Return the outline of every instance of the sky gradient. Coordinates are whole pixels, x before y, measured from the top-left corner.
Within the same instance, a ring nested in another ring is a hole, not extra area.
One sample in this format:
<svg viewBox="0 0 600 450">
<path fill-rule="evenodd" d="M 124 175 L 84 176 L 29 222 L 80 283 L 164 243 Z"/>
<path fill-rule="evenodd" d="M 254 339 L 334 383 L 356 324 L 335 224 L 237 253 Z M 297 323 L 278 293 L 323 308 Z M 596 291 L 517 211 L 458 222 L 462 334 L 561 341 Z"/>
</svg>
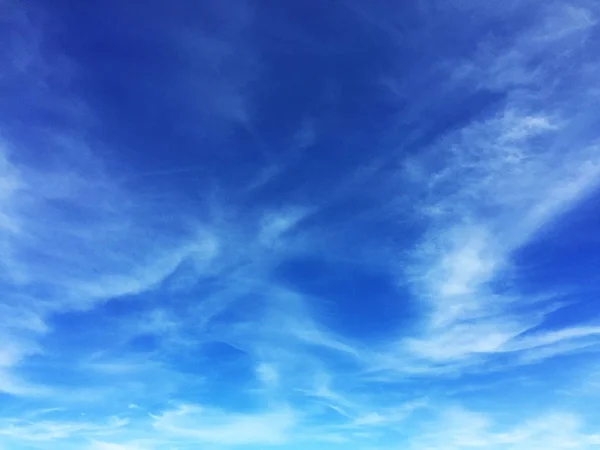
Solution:
<svg viewBox="0 0 600 450">
<path fill-rule="evenodd" d="M 600 449 L 600 59 L 600 3 L 594 0 L 412 1 L 320 0 L 102 0 L 0 0 L 0 450 L 223 450 L 234 449 L 463 450 Z"/>
</svg>

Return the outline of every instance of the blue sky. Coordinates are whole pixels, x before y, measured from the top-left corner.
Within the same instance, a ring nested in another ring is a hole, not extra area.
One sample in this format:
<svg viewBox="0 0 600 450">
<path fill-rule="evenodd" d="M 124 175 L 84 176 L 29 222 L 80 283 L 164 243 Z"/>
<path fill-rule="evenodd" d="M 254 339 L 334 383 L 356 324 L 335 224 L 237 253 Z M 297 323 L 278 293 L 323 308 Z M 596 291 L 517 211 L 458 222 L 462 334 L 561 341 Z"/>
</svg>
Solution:
<svg viewBox="0 0 600 450">
<path fill-rule="evenodd" d="M 600 254 L 598 193 L 600 181 L 600 4 L 593 0 L 452 1 L 418 0 L 400 2 L 191 0 L 1 1 L 0 25 L 0 450 L 348 449 L 352 450 L 589 449 L 600 447 Z"/>
</svg>

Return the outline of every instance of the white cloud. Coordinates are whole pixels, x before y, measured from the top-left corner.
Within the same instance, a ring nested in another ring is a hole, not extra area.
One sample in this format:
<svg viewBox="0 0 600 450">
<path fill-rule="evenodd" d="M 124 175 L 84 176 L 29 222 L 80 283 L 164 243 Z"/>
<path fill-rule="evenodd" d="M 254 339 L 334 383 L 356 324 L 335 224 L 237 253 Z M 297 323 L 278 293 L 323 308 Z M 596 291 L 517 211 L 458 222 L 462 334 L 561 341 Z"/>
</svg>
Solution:
<svg viewBox="0 0 600 450">
<path fill-rule="evenodd" d="M 260 363 L 256 370 L 258 378 L 265 386 L 270 387 L 276 387 L 279 383 L 279 374 L 277 370 L 273 364 Z"/>
<path fill-rule="evenodd" d="M 523 300 L 514 289 L 508 294 L 494 284 L 513 268 L 512 255 L 597 187 L 600 176 L 599 148 L 575 127 L 570 104 L 541 82 L 547 69 L 529 70 L 529 62 L 539 54 L 541 45 L 551 45 L 564 34 L 588 33 L 589 14 L 570 10 L 572 24 L 565 24 L 558 37 L 525 38 L 512 49 L 499 52 L 481 50 L 470 69 L 453 78 L 496 89 L 518 86 L 522 91 L 508 95 L 504 107 L 457 131 L 452 131 L 413 159 L 409 179 L 426 195 L 412 198 L 426 221 L 423 240 L 410 258 L 399 263 L 406 269 L 415 298 L 425 310 L 421 329 L 394 342 L 391 349 L 349 343 L 315 318 L 309 304 L 315 301 L 275 280 L 271 270 L 289 253 L 289 238 L 313 209 L 290 206 L 219 222 L 210 218 L 201 227 L 189 226 L 185 211 L 173 215 L 164 203 L 154 204 L 119 185 L 95 156 L 90 144 L 73 138 L 68 149 L 50 139 L 49 147 L 71 161 L 55 173 L 38 172 L 17 162 L 6 150 L 0 152 L 0 260 L 13 291 L 36 284 L 50 293 L 29 301 L 21 308 L 0 304 L 0 338 L 0 390 L 15 395 L 41 395 L 42 390 L 26 384 L 18 374 L 21 362 L 43 350 L 39 339 L 49 330 L 46 321 L 50 314 L 93 308 L 113 298 L 149 292 L 184 267 L 192 266 L 186 279 L 176 283 L 159 306 L 126 322 L 128 337 L 150 333 L 160 337 L 164 347 L 151 355 L 157 366 L 169 364 L 179 350 L 194 352 L 211 340 L 230 344 L 251 359 L 255 377 L 264 386 L 257 398 L 271 409 L 249 414 L 195 405 L 183 405 L 148 418 L 116 419 L 100 425 L 74 421 L 11 421 L 0 424 L 0 433 L 16 441 L 44 442 L 86 436 L 93 450 L 163 449 L 192 442 L 209 446 L 280 445 L 296 439 L 342 442 L 373 438 L 372 432 L 388 427 L 397 428 L 419 405 L 398 406 L 390 389 L 363 385 L 365 373 L 380 367 L 382 361 L 397 372 L 425 375 L 484 361 L 487 355 L 514 353 L 519 364 L 592 347 L 599 333 L 595 325 L 532 333 L 544 320 L 544 311 L 520 313 Z M 452 449 L 493 446 L 554 445 L 544 436 L 551 435 L 560 444 L 590 445 L 599 438 L 578 431 L 578 421 L 567 415 L 539 419 L 518 427 L 497 427 L 488 416 L 456 410 L 448 412 L 439 428 L 423 438 L 423 448 Z M 88 364 L 72 364 L 90 370 L 89 375 L 130 377 L 132 383 L 119 388 L 130 415 L 139 416 L 148 406 L 139 407 L 163 384 L 175 384 L 179 393 L 189 384 L 203 379 L 204 374 L 175 373 L 142 379 L 139 363 L 126 355 L 117 360 L 101 353 Z M 207 102 L 220 118 L 246 126 L 258 141 L 238 77 L 232 73 L 233 83 L 210 79 L 217 88 Z M 220 47 L 218 39 L 201 38 L 193 50 L 201 54 L 198 63 L 224 69 L 233 53 L 229 42 Z M 216 275 L 226 287 L 193 291 L 185 301 L 194 306 L 179 315 L 170 308 L 205 274 Z M 316 135 L 312 124 L 293 138 L 300 149 L 311 146 Z M 315 417 L 336 411 L 336 424 L 316 423 Z M 55 204 L 63 204 L 77 213 L 75 220 L 61 215 Z M 42 249 L 39 264 L 27 256 L 28 249 Z M 301 412 L 277 404 L 291 399 L 301 405 Z M 90 398 L 111 403 L 98 388 Z M 183 344 L 175 351 L 166 344 L 170 337 Z M 556 432 L 561 419 L 567 426 L 567 436 Z M 343 183 L 333 197 L 342 197 L 348 185 Z M 313 248 L 307 239 L 308 250 L 326 253 L 327 247 Z M 72 159 L 80 150 L 86 157 Z M 578 95 L 587 96 L 589 85 Z M 234 41 L 243 33 L 236 29 Z M 49 217 L 40 225 L 39 216 Z"/>
<path fill-rule="evenodd" d="M 516 340 L 512 345 L 508 346 L 510 350 L 526 349 L 540 347 L 558 343 L 563 341 L 572 340 L 600 335 L 600 327 L 586 326 L 580 326 L 582 327 L 566 328 L 554 331 L 549 331 L 531 334 Z"/>
<path fill-rule="evenodd" d="M 410 160 L 404 177 L 419 193 L 425 185 L 426 192 L 419 208 L 429 223 L 428 229 L 409 262 L 402 261 L 416 300 L 424 304 L 426 316 L 420 335 L 407 337 L 383 357 L 400 371 L 428 367 L 413 359 L 430 360 L 432 370 L 439 370 L 441 364 L 485 362 L 485 354 L 526 351 L 533 357 L 532 349 L 537 346 L 557 344 L 552 351 L 537 352 L 537 357 L 550 357 L 573 348 L 563 345 L 568 340 L 595 337 L 594 327 L 554 332 L 543 332 L 534 338 L 519 335 L 542 325 L 545 314 L 542 307 L 534 306 L 521 313 L 524 303 L 533 304 L 518 294 L 518 288 L 510 279 L 511 272 L 518 271 L 512 258 L 516 251 L 532 243 L 566 213 L 597 189 L 600 182 L 600 160 L 596 134 L 581 134 L 575 114 L 592 113 L 587 98 L 598 85 L 597 81 L 577 79 L 578 92 L 564 92 L 554 88 L 555 67 L 549 62 L 534 66 L 529 62 L 558 45 L 555 39 L 538 39 L 542 32 L 535 26 L 519 34 L 512 47 L 490 49 L 498 44 L 493 40 L 482 43 L 468 71 L 480 87 L 511 88 L 502 104 L 494 111 L 460 129 L 446 133 L 428 149 Z M 568 9 L 570 18 L 580 25 L 567 27 L 571 35 L 588 35 L 592 11 Z M 545 11 L 542 20 L 557 18 L 562 7 L 553 3 Z M 450 83 L 462 83 L 463 70 L 459 69 Z M 566 52 L 574 52 L 579 44 L 573 42 Z M 514 89 L 515 79 L 520 79 L 519 89 Z"/>
<path fill-rule="evenodd" d="M 113 433 L 128 424 L 128 420 L 120 418 L 114 417 L 103 423 L 96 423 L 71 421 L 39 420 L 32 421 L 13 419 L 0 419 L 0 436 L 4 436 L 6 440 L 14 442 L 30 441 L 39 442 L 47 442 L 63 440 L 78 436 L 89 436 L 107 434 Z"/>
<path fill-rule="evenodd" d="M 48 389 L 41 386 L 32 385 L 22 380 L 19 376 L 9 369 L 4 368 L 0 368 L 0 392 L 11 395 L 28 397 L 29 396 L 47 395 Z"/>
<path fill-rule="evenodd" d="M 372 412 L 361 415 L 343 427 L 348 428 L 374 429 L 378 427 L 400 426 L 399 424 L 405 421 L 417 410 L 423 408 L 427 405 L 427 402 L 423 400 L 417 400 L 402 405 L 398 405 L 392 408 L 382 408 L 377 412 Z"/>
<path fill-rule="evenodd" d="M 497 319 L 492 321 L 480 320 L 470 323 L 456 324 L 447 329 L 442 329 L 424 339 L 408 339 L 406 343 L 410 351 L 420 357 L 437 362 L 454 361 L 481 354 L 500 352 L 506 344 L 515 336 L 528 329 L 528 327 L 509 322 L 503 323 Z"/>
<path fill-rule="evenodd" d="M 190 260 L 199 265 L 199 271 L 217 255 L 218 244 L 213 237 L 201 235 L 197 238 L 193 237 L 191 240 L 165 254 L 159 254 L 156 258 L 141 266 L 136 267 L 126 275 L 110 273 L 82 283 L 75 283 L 72 287 L 77 300 L 85 305 L 85 301 L 92 302 L 105 300 L 128 295 L 136 295 L 152 289 L 174 272 L 183 262 Z"/>
<path fill-rule="evenodd" d="M 93 441 L 91 445 L 88 448 L 88 450 L 145 450 L 153 447 L 144 446 L 144 447 L 137 444 L 122 444 L 114 443 L 99 441 Z"/>
<path fill-rule="evenodd" d="M 271 246 L 276 245 L 278 240 L 287 232 L 293 228 L 307 213 L 306 209 L 300 208 L 291 208 L 283 211 L 273 212 L 264 216 L 259 232 L 259 240 L 264 245 Z"/>
<path fill-rule="evenodd" d="M 166 411 L 159 415 L 155 416 L 153 425 L 156 430 L 178 439 L 192 440 L 209 444 L 230 445 L 260 444 L 264 445 L 273 444 L 280 444 L 286 442 L 297 420 L 293 412 L 287 409 L 276 410 L 252 414 L 229 413 L 193 405 L 182 405 L 174 410 Z"/>
<path fill-rule="evenodd" d="M 429 429 L 416 438 L 410 448 L 416 450 L 435 448 L 442 450 L 457 450 L 467 448 L 483 448 L 492 450 L 510 448 L 516 450 L 526 449 L 530 450 L 555 450 L 576 448 L 585 450 L 595 448 L 599 435 L 584 432 L 582 422 L 577 416 L 567 413 L 547 413 L 533 419 L 521 421 L 516 426 L 504 426 L 494 422 L 493 418 L 483 413 L 477 413 L 461 409 L 452 409 L 443 411 L 439 419 L 430 425 Z"/>
<path fill-rule="evenodd" d="M 544 22 L 535 36 L 534 39 L 542 41 L 556 41 L 570 37 L 575 36 L 581 39 L 588 32 L 590 32 L 592 27 L 597 24 L 597 19 L 591 9 L 573 4 L 565 4 L 556 11 L 552 11 Z M 598 9 L 592 3 L 588 2 L 588 6 Z"/>
<path fill-rule="evenodd" d="M 149 223 L 147 214 L 131 204 L 129 194 L 110 182 L 103 171 L 101 162 L 83 150 L 80 164 L 90 173 L 79 173 L 67 163 L 56 171 L 38 171 L 14 156 L 18 151 L 3 141 L 0 150 L 0 173 L 4 175 L 0 198 L 4 226 L 0 226 L 0 266 L 3 270 L 3 297 L 0 301 L 0 335 L 3 345 L 0 355 L 0 391 L 21 396 L 48 395 L 50 387 L 31 385 L 19 375 L 19 366 L 30 356 L 45 352 L 38 340 L 50 331 L 47 322 L 51 315 L 72 311 L 91 309 L 109 300 L 126 295 L 135 295 L 153 289 L 185 263 L 192 265 L 196 272 L 207 271 L 219 254 L 219 240 L 205 229 L 193 229 L 180 236 L 167 237 L 168 246 L 163 231 L 155 224 Z M 64 211 L 76 211 L 73 221 Z M 57 155 L 67 151 L 63 147 L 56 147 Z M 59 179 L 62 187 L 54 189 Z"/>
</svg>

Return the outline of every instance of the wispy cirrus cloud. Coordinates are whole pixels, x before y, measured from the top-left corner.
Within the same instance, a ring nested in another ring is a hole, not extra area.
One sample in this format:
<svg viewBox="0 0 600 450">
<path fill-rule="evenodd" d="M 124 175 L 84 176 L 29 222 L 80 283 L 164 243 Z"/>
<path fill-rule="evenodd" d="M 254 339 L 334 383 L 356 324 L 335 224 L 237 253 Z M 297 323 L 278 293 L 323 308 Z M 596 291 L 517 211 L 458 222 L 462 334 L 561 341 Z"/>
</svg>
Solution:
<svg viewBox="0 0 600 450">
<path fill-rule="evenodd" d="M 502 426 L 496 423 L 488 415 L 460 409 L 450 409 L 442 412 L 439 422 L 432 424 L 429 433 L 425 432 L 422 437 L 410 448 L 421 449 L 434 447 L 447 450 L 465 448 L 504 448 L 508 446 L 517 449 L 525 448 L 540 449 L 547 448 L 560 449 L 577 447 L 584 449 L 593 448 L 597 445 L 599 436 L 591 432 L 586 432 L 583 423 L 577 416 L 566 413 L 550 413 L 510 426 Z"/>
<path fill-rule="evenodd" d="M 212 444 L 230 445 L 243 444 L 281 444 L 289 439 L 288 434 L 297 420 L 292 412 L 285 409 L 256 414 L 229 414 L 192 405 L 183 405 L 175 410 L 167 411 L 158 416 L 154 417 L 153 427 L 157 430 L 180 439 L 190 440 Z"/>
<path fill-rule="evenodd" d="M 116 32 L 106 32 L 104 13 L 89 5 L 67 13 L 9 4 L 14 40 L 2 74 L 12 94 L 0 102 L 0 389 L 8 400 L 0 421 L 0 431 L 9 443 L 25 448 L 156 449 L 322 446 L 438 448 L 544 448 L 590 447 L 598 443 L 589 409 L 579 401 L 569 403 L 577 413 L 543 414 L 529 421 L 528 395 L 564 399 L 544 372 L 557 358 L 596 355 L 599 341 L 596 315 L 579 311 L 576 320 L 556 320 L 556 316 L 584 299 L 566 300 L 563 287 L 550 281 L 527 287 L 522 254 L 537 245 L 565 238 L 560 221 L 589 200 L 600 183 L 599 143 L 594 121 L 600 69 L 592 52 L 597 33 L 597 6 L 580 0 L 568 6 L 553 1 L 532 13 L 526 5 L 425 5 L 384 13 L 374 4 L 340 10 L 330 5 L 237 5 L 232 12 L 204 1 L 178 12 L 156 2 L 139 15 L 135 6 L 107 4 Z M 513 398 L 519 417 L 510 423 L 476 407 Z M 528 374 L 516 379 L 544 378 L 538 384 L 510 383 L 514 371 Z M 412 73 L 397 66 L 398 54 L 411 60 Z M 46 20 L 77 41 L 54 35 Z M 497 28 L 496 15 L 516 25 Z M 59 407 L 51 416 L 29 413 Z M 451 35 L 457 48 L 443 47 Z M 466 406 L 447 409 L 450 401 Z M 494 32 L 480 31 L 479 21 Z"/>
<path fill-rule="evenodd" d="M 150 447 L 143 447 L 135 443 L 121 444 L 99 441 L 94 441 L 89 448 L 89 450 L 136 450 L 146 448 L 152 448 Z"/>
<path fill-rule="evenodd" d="M 532 67 L 531 61 L 558 46 L 566 59 L 575 57 L 573 42 L 582 43 L 591 35 L 593 21 L 587 19 L 575 26 L 568 21 L 591 16 L 591 9 L 567 9 L 573 13 L 562 17 L 564 29 L 550 40 L 547 34 L 547 21 L 558 20 L 558 12 L 551 6 L 541 24 L 521 33 L 509 47 L 490 39 L 480 44 L 479 56 L 468 62 L 468 70 L 481 88 L 512 86 L 519 79 L 519 87 L 507 95 L 496 111 L 444 136 L 427 151 L 410 160 L 405 173 L 412 183 L 424 186 L 426 198 L 418 207 L 430 224 L 430 230 L 413 253 L 413 261 L 405 270 L 414 283 L 415 295 L 427 302 L 428 317 L 421 337 L 409 339 L 399 344 L 411 355 L 435 365 L 480 362 L 488 355 L 535 348 L 536 344 L 529 338 L 521 335 L 542 325 L 545 319 L 544 306 L 519 310 L 525 304 L 518 291 L 510 287 L 510 278 L 516 269 L 513 256 L 522 248 L 534 243 L 539 233 L 552 227 L 553 222 L 588 196 L 598 185 L 600 179 L 597 134 L 580 134 L 580 122 L 574 118 L 576 104 L 580 107 L 579 114 L 589 114 L 596 107 L 587 100 L 597 87 L 595 81 L 578 79 L 579 74 L 572 74 L 577 91 L 566 91 L 556 85 L 567 81 L 557 79 L 551 59 Z M 589 328 L 544 332 L 538 330 L 538 338 L 547 343 L 547 356 L 556 355 L 562 347 L 567 353 L 571 347 L 558 345 L 564 339 L 593 338 L 595 329 L 593 323 Z M 566 39 L 570 39 L 568 47 L 563 47 Z M 454 73 L 465 73 L 464 68 Z"/>
<path fill-rule="evenodd" d="M 115 430 L 128 424 L 127 420 L 114 417 L 105 424 L 87 423 L 79 421 L 75 422 L 44 420 L 39 420 L 32 422 L 13 420 L 3 420 L 0 430 L 0 435 L 3 435 L 7 440 L 17 442 L 22 441 L 45 442 L 49 442 L 71 437 L 75 435 L 100 435 L 113 433 Z"/>
</svg>

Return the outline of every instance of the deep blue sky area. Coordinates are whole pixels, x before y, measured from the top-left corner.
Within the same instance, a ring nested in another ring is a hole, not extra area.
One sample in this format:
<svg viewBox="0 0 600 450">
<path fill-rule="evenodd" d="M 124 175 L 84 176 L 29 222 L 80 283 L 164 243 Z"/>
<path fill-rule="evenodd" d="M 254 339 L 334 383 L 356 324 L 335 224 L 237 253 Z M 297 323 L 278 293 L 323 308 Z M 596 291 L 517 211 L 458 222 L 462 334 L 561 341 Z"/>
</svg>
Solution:
<svg viewBox="0 0 600 450">
<path fill-rule="evenodd" d="M 600 441 L 600 252 L 598 195 L 600 187 L 600 62 L 600 5 L 594 0 L 490 2 L 419 0 L 397 2 L 263 0 L 35 1 L 0 0 L 0 450 L 221 450 L 238 449 L 463 450 L 595 449 Z"/>
</svg>

